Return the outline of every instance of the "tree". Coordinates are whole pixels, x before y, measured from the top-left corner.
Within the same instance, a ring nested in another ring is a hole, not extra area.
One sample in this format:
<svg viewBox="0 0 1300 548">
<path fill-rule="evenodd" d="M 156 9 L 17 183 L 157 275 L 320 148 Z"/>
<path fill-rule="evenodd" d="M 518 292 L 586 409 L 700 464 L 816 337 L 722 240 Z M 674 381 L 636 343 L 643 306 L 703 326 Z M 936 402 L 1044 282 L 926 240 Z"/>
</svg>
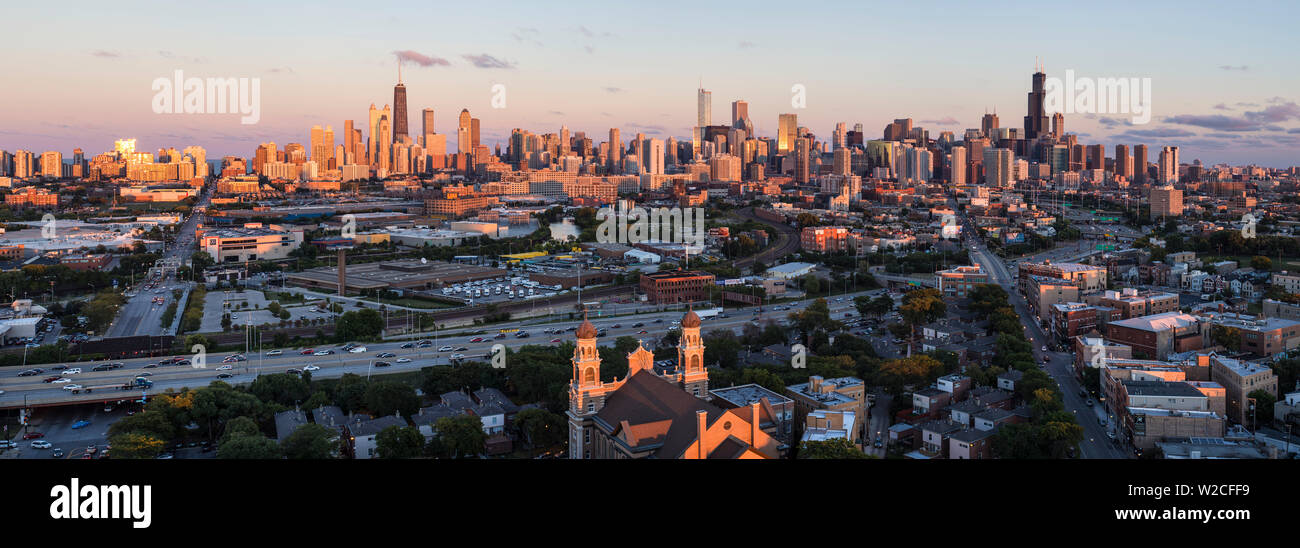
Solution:
<svg viewBox="0 0 1300 548">
<path fill-rule="evenodd" d="M 286 406 L 292 406 L 299 403 L 310 395 L 309 383 L 299 376 L 285 373 L 280 374 L 258 375 L 248 390 L 264 402 L 273 402 Z"/>
<path fill-rule="evenodd" d="M 380 432 L 376 437 L 376 448 L 379 458 L 388 459 L 414 458 L 422 455 L 425 443 L 424 438 L 418 428 L 410 426 L 406 427 L 390 426 Z"/>
<path fill-rule="evenodd" d="M 339 436 L 337 432 L 320 424 L 311 423 L 300 426 L 291 434 L 281 441 L 281 448 L 285 456 L 290 459 L 324 459 L 337 458 L 339 451 Z"/>
<path fill-rule="evenodd" d="M 943 363 L 927 355 L 916 355 L 908 357 L 900 358 L 887 361 L 880 365 L 879 371 L 886 384 L 903 385 L 913 385 L 925 383 L 937 378 L 943 374 L 944 368 Z"/>
<path fill-rule="evenodd" d="M 1277 399 L 1273 394 L 1266 390 L 1261 389 L 1250 392 L 1247 396 L 1255 399 L 1256 407 L 1252 419 L 1255 423 L 1255 429 L 1260 424 L 1269 424 L 1273 422 L 1274 408 Z M 1246 412 L 1250 408 L 1246 405 Z"/>
<path fill-rule="evenodd" d="M 111 436 L 109 440 L 112 447 L 112 458 L 117 459 L 147 459 L 154 458 L 162 452 L 165 446 L 164 440 L 145 433 L 135 432 L 129 432 Z"/>
<path fill-rule="evenodd" d="M 1251 258 L 1251 267 L 1258 271 L 1270 271 L 1272 267 L 1271 260 L 1267 257 L 1257 255 Z"/>
<path fill-rule="evenodd" d="M 565 419 L 559 415 L 540 408 L 531 408 L 520 411 L 516 416 L 515 423 L 519 430 L 531 448 L 545 448 L 560 444 L 565 440 L 567 432 Z"/>
<path fill-rule="evenodd" d="M 256 436 L 261 435 L 261 431 L 256 422 L 247 417 L 237 417 L 226 424 L 225 430 L 221 440 L 223 442 L 239 437 L 248 436 Z"/>
<path fill-rule="evenodd" d="M 191 265 L 194 271 L 198 272 L 202 272 L 211 266 L 215 265 L 215 261 L 211 255 L 204 251 L 199 251 L 191 254 Z"/>
<path fill-rule="evenodd" d="M 108 431 L 110 437 L 125 434 L 135 434 L 162 440 L 171 440 L 175 434 L 175 428 L 170 418 L 163 411 L 153 410 L 145 410 L 134 415 L 123 418 L 111 425 Z"/>
<path fill-rule="evenodd" d="M 379 336 L 383 328 L 383 318 L 377 311 L 370 309 L 365 309 L 358 311 L 350 311 L 341 315 L 335 325 L 336 339 L 341 341 L 374 339 Z"/>
<path fill-rule="evenodd" d="M 217 451 L 217 458 L 224 459 L 276 459 L 281 457 L 281 451 L 278 444 L 262 435 L 241 435 L 228 439 L 220 444 Z"/>
<path fill-rule="evenodd" d="M 798 452 L 798 459 L 866 459 L 870 457 L 851 443 L 847 438 L 836 438 L 822 441 L 806 441 L 801 443 Z"/>
<path fill-rule="evenodd" d="M 457 416 L 440 418 L 435 424 L 439 440 L 442 445 L 453 458 L 470 458 L 485 451 L 486 435 L 482 429 L 481 419 L 473 415 L 455 415 Z"/>
<path fill-rule="evenodd" d="M 1240 349 L 1240 332 L 1238 328 L 1219 325 L 1214 325 L 1211 332 L 1211 338 L 1214 343 L 1230 350 L 1236 351 Z"/>
<path fill-rule="evenodd" d="M 415 414 L 420 406 L 420 399 L 416 394 L 414 388 L 407 384 L 393 381 L 379 381 L 370 384 L 366 390 L 364 396 L 365 407 L 375 416 L 386 416 L 400 413 L 404 416 L 409 417 Z"/>
</svg>

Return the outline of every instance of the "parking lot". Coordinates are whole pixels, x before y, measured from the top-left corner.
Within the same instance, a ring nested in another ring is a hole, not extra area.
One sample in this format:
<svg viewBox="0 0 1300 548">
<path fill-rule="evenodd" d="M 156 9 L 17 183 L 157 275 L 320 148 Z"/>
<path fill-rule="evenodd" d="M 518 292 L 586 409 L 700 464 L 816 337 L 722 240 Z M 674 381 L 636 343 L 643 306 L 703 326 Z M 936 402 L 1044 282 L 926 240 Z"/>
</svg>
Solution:
<svg viewBox="0 0 1300 548">
<path fill-rule="evenodd" d="M 104 404 L 98 404 L 37 408 L 30 419 L 26 432 L 39 432 L 45 436 L 30 440 L 23 440 L 23 431 L 17 432 L 12 438 L 19 443 L 19 448 L 6 450 L 0 457 L 24 459 L 45 459 L 54 458 L 54 449 L 62 449 L 64 459 L 81 459 L 89 446 L 95 446 L 98 453 L 107 446 L 107 430 L 113 423 L 126 416 L 128 405 L 139 405 L 125 403 L 120 405 L 114 404 L 111 412 L 104 412 Z M 47 449 L 38 449 L 31 447 L 31 442 L 37 439 L 47 441 L 52 445 Z M 88 422 L 85 426 L 74 428 L 81 421 Z"/>
<path fill-rule="evenodd" d="M 222 315 L 227 312 L 231 313 L 232 324 L 237 325 L 247 324 L 256 325 L 269 324 L 278 325 L 281 319 L 267 310 L 267 306 L 271 301 L 266 298 L 263 292 L 254 290 L 245 290 L 241 292 L 233 291 L 213 291 L 208 293 L 204 305 L 204 313 L 200 332 L 223 332 L 221 324 Z M 291 316 L 291 320 L 320 318 L 333 316 L 329 313 L 323 313 L 315 306 L 303 305 L 285 305 Z M 361 310 L 354 302 L 343 301 L 344 311 Z M 244 303 L 248 303 L 247 309 L 240 306 Z"/>
</svg>

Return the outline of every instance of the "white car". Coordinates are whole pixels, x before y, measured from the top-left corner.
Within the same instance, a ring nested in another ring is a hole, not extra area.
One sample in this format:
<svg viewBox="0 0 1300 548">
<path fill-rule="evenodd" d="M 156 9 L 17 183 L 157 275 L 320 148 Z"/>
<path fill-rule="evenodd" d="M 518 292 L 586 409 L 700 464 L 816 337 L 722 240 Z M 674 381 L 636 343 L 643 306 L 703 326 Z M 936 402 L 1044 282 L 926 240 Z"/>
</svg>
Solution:
<svg viewBox="0 0 1300 548">
<path fill-rule="evenodd" d="M 272 350 L 268 352 L 267 351 L 266 356 L 278 356 L 282 354 L 282 350 Z"/>
<path fill-rule="evenodd" d="M 412 360 L 409 358 L 402 357 L 395 360 L 396 363 L 410 363 Z"/>
<path fill-rule="evenodd" d="M 30 446 L 34 449 L 48 449 L 52 447 L 52 445 L 49 441 L 41 440 L 36 440 L 31 442 Z"/>
<path fill-rule="evenodd" d="M 367 348 L 364 346 L 358 346 L 353 348 L 348 351 L 350 353 L 363 353 L 367 351 Z"/>
<path fill-rule="evenodd" d="M 69 391 L 78 390 L 82 388 L 82 386 L 80 385 L 74 384 L 70 384 L 63 387 L 61 387 L 65 390 Z"/>
<path fill-rule="evenodd" d="M 449 352 L 453 350 L 453 347 L 449 346 L 443 346 L 438 349 L 439 352 Z"/>
<path fill-rule="evenodd" d="M 57 384 L 67 383 L 71 382 L 71 379 L 67 378 L 62 378 L 52 381 L 52 383 Z"/>
<path fill-rule="evenodd" d="M 320 366 L 311 365 L 307 365 L 302 368 L 304 372 L 305 371 L 316 371 L 320 370 Z"/>
<path fill-rule="evenodd" d="M 458 360 L 466 358 L 464 354 L 456 353 L 458 354 L 451 354 L 450 359 L 454 360 Z"/>
<path fill-rule="evenodd" d="M 70 375 L 79 374 L 82 372 L 80 368 L 73 368 L 71 369 L 63 370 L 62 375 Z"/>
<path fill-rule="evenodd" d="M 226 371 L 234 369 L 231 365 L 227 364 L 216 368 L 216 370 L 221 371 Z"/>
<path fill-rule="evenodd" d="M 318 351 L 313 354 L 315 356 L 325 356 L 329 355 L 329 353 L 325 351 Z"/>
</svg>

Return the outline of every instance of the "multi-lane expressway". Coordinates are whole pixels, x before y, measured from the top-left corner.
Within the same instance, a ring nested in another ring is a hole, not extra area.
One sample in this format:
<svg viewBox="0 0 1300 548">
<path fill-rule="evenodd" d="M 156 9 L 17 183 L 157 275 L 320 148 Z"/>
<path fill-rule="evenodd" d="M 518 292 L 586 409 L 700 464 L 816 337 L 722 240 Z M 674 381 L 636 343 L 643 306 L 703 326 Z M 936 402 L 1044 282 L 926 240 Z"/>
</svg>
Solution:
<svg viewBox="0 0 1300 548">
<path fill-rule="evenodd" d="M 94 362 L 70 362 L 65 365 L 82 369 L 81 374 L 69 375 L 71 384 L 86 386 L 122 385 L 145 373 L 153 383 L 147 394 L 158 394 L 170 389 L 205 386 L 222 375 L 231 375 L 223 381 L 234 384 L 250 383 L 260 374 L 284 373 L 289 369 L 313 365 L 320 368 L 312 373 L 315 378 L 333 378 L 348 373 L 367 375 L 414 371 L 424 367 L 450 364 L 452 354 L 464 354 L 467 359 L 480 359 L 499 343 L 513 350 L 526 345 L 551 345 L 553 340 L 573 341 L 573 330 L 582 320 L 568 320 L 546 324 L 528 324 L 513 322 L 475 329 L 469 328 L 425 334 L 422 338 L 433 343 L 431 348 L 402 348 L 408 341 L 366 343 L 364 353 L 350 353 L 335 345 L 312 348 L 316 350 L 333 350 L 333 354 L 324 356 L 302 355 L 300 349 L 284 348 L 279 355 L 268 356 L 269 348 L 241 352 L 248 360 L 226 364 L 221 361 L 232 352 L 205 355 L 205 368 L 182 365 L 146 367 L 166 358 L 136 359 Z M 0 368 L 0 409 L 137 399 L 142 391 L 110 388 L 76 394 L 62 389 L 65 384 L 44 383 L 43 378 L 61 373 L 46 366 L 47 372 L 35 376 L 19 377 L 22 367 Z M 599 344 L 611 346 L 620 335 L 640 338 L 651 349 L 682 315 L 680 310 L 590 320 L 596 327 L 608 331 Z M 702 326 L 704 332 L 727 328 L 739 334 L 751 321 L 784 320 L 790 312 L 802 310 L 812 299 L 780 305 L 788 310 L 777 311 L 767 306 L 761 316 L 752 308 L 726 310 L 727 317 L 706 318 Z M 827 297 L 833 319 L 842 319 L 850 312 L 857 315 L 851 298 L 868 292 Z M 517 338 L 513 332 L 501 339 L 493 338 L 500 330 L 527 329 L 529 338 Z M 124 363 L 122 368 L 109 371 L 90 372 L 94 364 Z M 563 334 L 548 334 L 547 329 L 567 329 Z M 392 358 L 376 358 L 377 353 L 394 353 Z M 389 362 L 389 366 L 375 368 L 374 361 Z M 470 342 L 474 337 L 484 337 L 484 342 Z M 397 363 L 400 358 L 410 359 L 405 363 Z M 449 345 L 452 351 L 438 351 Z"/>
</svg>

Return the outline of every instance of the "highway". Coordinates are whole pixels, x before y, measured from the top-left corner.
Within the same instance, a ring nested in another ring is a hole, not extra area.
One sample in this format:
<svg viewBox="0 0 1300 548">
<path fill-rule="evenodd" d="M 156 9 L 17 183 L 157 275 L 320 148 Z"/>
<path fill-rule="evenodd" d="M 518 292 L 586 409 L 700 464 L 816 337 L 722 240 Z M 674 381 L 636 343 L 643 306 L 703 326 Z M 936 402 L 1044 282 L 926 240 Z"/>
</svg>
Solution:
<svg viewBox="0 0 1300 548">
<path fill-rule="evenodd" d="M 1084 438 L 1080 446 L 1081 457 L 1095 459 L 1118 459 L 1129 458 L 1129 454 L 1107 436 L 1107 428 L 1114 425 L 1110 419 L 1106 428 L 1100 425 L 1098 411 L 1102 405 L 1089 406 L 1080 394 L 1080 384 L 1074 375 L 1072 366 L 1073 352 L 1047 352 L 1050 362 L 1045 369 L 1058 384 L 1062 393 L 1066 410 L 1075 414 L 1079 424 L 1084 428 Z M 1010 302 L 1026 327 L 1026 334 L 1034 350 L 1036 360 L 1041 361 L 1041 349 L 1050 340 L 1036 319 L 1029 314 L 1027 304 L 1013 284 L 1014 277 L 1004 262 L 981 243 L 975 243 L 975 250 L 970 254 L 990 276 L 990 280 L 1007 290 Z"/>
<path fill-rule="evenodd" d="M 496 343 L 514 349 L 527 345 L 551 345 L 553 340 L 573 341 L 572 330 L 559 334 L 547 334 L 544 330 L 576 328 L 582 320 L 566 320 L 547 324 L 527 324 L 512 322 L 484 327 L 424 333 L 423 338 L 434 343 L 432 348 L 400 348 L 405 342 L 366 343 L 367 351 L 357 354 L 345 352 L 338 345 L 320 346 L 314 350 L 333 350 L 335 354 L 324 356 L 306 356 L 293 349 L 283 349 L 280 356 L 268 356 L 254 347 L 246 354 L 248 361 L 226 364 L 221 361 L 234 353 L 207 354 L 205 368 L 189 366 L 159 366 L 144 368 L 167 358 L 116 360 L 125 367 L 110 371 L 90 372 L 92 366 L 113 361 L 68 363 L 68 367 L 80 367 L 83 373 L 72 375 L 70 384 L 85 386 L 119 385 L 132 381 L 138 374 L 149 373 L 154 385 L 147 393 L 158 394 L 170 389 L 205 386 L 223 374 L 232 375 L 224 381 L 234 384 L 250 383 L 260 374 L 282 373 L 289 369 L 313 365 L 321 368 L 311 374 L 316 378 L 335 378 L 347 373 L 370 375 L 415 371 L 427 366 L 450 365 L 451 354 L 463 354 L 469 359 L 482 359 Z M 125 391 L 115 388 L 75 395 L 63 389 L 64 384 L 43 383 L 43 378 L 61 374 L 46 367 L 46 372 L 35 376 L 19 377 L 22 367 L 0 368 L 0 408 L 31 406 L 100 401 L 119 393 L 125 399 L 137 398 L 142 391 Z M 653 349 L 660 338 L 682 315 L 681 310 L 590 320 L 599 329 L 608 329 L 607 335 L 600 339 L 601 345 L 612 345 L 620 335 L 640 338 L 648 349 Z M 727 318 L 716 317 L 703 320 L 703 333 L 728 328 L 738 334 L 753 320 L 783 319 L 791 312 L 803 309 L 811 300 L 776 305 L 791 307 L 783 312 L 767 307 L 760 317 L 753 308 L 726 310 Z M 857 314 L 851 298 L 864 292 L 827 297 L 833 319 L 843 319 L 846 313 Z M 529 337 L 521 339 L 510 334 L 500 340 L 492 338 L 499 330 L 521 329 L 529 331 Z M 374 361 L 386 361 L 393 365 L 377 368 L 371 367 Z M 375 358 L 382 351 L 397 354 L 391 358 Z M 471 343 L 470 339 L 483 336 L 485 341 Z M 452 346 L 452 351 L 437 351 L 443 346 Z M 409 363 L 396 363 L 399 358 L 409 358 Z"/>
</svg>

